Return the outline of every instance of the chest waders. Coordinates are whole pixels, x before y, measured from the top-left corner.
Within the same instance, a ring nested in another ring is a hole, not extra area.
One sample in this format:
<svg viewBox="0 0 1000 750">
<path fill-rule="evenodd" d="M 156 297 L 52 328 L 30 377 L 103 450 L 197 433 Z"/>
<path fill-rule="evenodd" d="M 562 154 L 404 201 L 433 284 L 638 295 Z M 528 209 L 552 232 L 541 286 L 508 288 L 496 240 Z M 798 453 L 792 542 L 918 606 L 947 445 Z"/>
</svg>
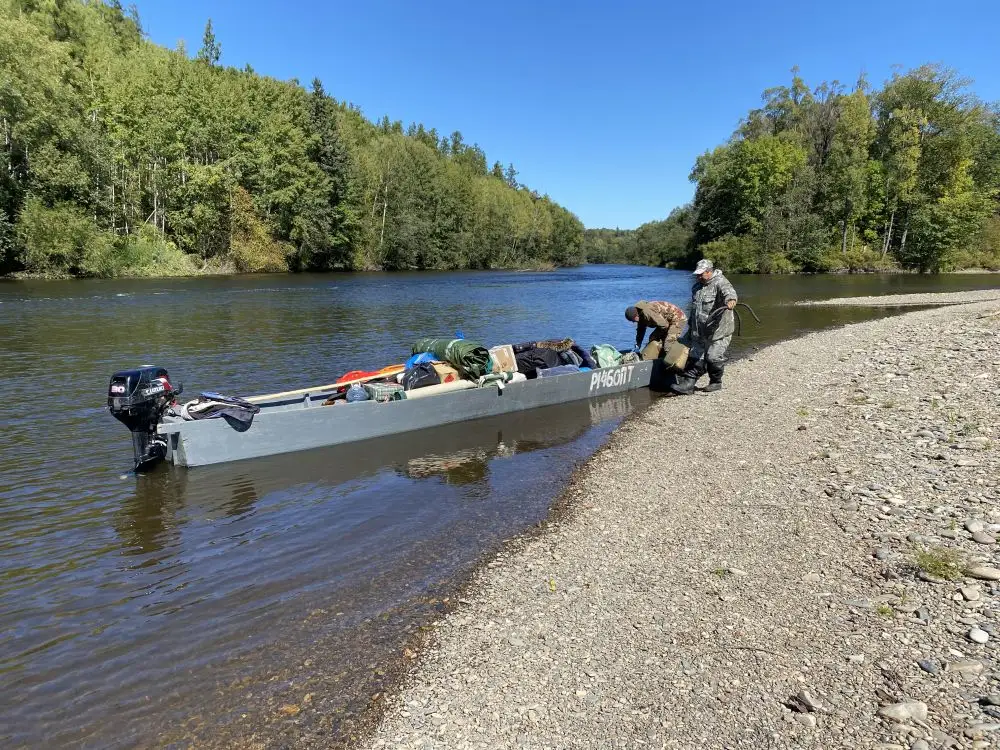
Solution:
<svg viewBox="0 0 1000 750">
<path fill-rule="evenodd" d="M 680 395 L 689 395 L 693 392 L 697 380 L 708 371 L 709 381 L 704 392 L 714 392 L 722 389 L 722 379 L 724 372 L 727 351 L 732 335 L 714 341 L 705 339 L 711 336 L 711 330 L 697 340 L 691 340 L 691 355 L 684 371 L 676 376 L 674 382 L 670 386 L 670 390 Z M 735 308 L 741 306 L 746 308 L 759 324 L 761 321 L 751 307 L 745 303 L 738 302 L 732 311 L 735 319 L 735 333 L 739 336 L 741 329 L 741 320 Z M 707 329 L 719 321 L 728 308 L 723 306 L 710 314 L 704 324 Z"/>
</svg>

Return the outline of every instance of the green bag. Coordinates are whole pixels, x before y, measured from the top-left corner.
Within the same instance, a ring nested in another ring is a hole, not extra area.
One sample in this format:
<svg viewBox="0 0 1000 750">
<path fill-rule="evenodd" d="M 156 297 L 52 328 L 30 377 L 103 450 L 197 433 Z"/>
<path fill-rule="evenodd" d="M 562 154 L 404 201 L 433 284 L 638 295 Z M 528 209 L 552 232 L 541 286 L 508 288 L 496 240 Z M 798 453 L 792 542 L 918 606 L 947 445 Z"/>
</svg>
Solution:
<svg viewBox="0 0 1000 750">
<path fill-rule="evenodd" d="M 431 352 L 438 360 L 446 362 L 457 369 L 462 377 L 466 379 L 476 379 L 491 372 L 491 360 L 489 352 L 482 344 L 476 341 L 467 339 L 423 338 L 415 342 L 412 348 L 412 354 L 418 354 L 424 352 Z"/>
<path fill-rule="evenodd" d="M 622 364 L 622 355 L 613 345 L 606 344 L 592 346 L 591 353 L 600 368 L 617 366 Z"/>
</svg>

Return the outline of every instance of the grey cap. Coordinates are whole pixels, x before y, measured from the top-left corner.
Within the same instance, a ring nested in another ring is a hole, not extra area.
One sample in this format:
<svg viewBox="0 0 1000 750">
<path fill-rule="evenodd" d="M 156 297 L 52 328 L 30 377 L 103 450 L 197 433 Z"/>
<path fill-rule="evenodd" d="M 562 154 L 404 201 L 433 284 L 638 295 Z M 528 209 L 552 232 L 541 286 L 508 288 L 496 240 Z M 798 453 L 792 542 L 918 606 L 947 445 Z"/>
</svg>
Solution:
<svg viewBox="0 0 1000 750">
<path fill-rule="evenodd" d="M 714 265 L 712 261 L 708 259 L 701 259 L 698 263 L 695 269 L 692 273 L 695 275 L 699 275 L 705 272 L 714 270 Z"/>
</svg>

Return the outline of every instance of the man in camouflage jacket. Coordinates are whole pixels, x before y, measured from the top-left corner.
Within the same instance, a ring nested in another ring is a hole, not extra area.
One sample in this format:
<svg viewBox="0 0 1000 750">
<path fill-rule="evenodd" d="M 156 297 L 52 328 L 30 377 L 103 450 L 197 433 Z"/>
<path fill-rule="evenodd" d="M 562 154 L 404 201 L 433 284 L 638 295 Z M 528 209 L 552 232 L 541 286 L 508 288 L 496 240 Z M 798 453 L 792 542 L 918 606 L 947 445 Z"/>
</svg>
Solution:
<svg viewBox="0 0 1000 750">
<path fill-rule="evenodd" d="M 709 380 L 705 392 L 721 390 L 726 355 L 735 327 L 733 310 L 738 300 L 736 291 L 720 270 L 714 268 L 712 261 L 703 258 L 698 264 L 694 273 L 698 278 L 692 289 L 692 299 L 689 330 L 682 341 L 690 348 L 686 370 L 675 378 L 671 390 L 684 396 L 692 393 L 697 379 L 708 370 Z"/>
<path fill-rule="evenodd" d="M 647 346 L 642 353 L 643 359 L 657 358 L 665 348 L 678 339 L 687 322 L 687 316 L 681 308 L 669 302 L 661 301 L 647 301 L 643 300 L 626 309 L 625 315 L 628 320 L 637 323 L 636 348 L 641 347 L 647 329 L 652 328 Z"/>
</svg>

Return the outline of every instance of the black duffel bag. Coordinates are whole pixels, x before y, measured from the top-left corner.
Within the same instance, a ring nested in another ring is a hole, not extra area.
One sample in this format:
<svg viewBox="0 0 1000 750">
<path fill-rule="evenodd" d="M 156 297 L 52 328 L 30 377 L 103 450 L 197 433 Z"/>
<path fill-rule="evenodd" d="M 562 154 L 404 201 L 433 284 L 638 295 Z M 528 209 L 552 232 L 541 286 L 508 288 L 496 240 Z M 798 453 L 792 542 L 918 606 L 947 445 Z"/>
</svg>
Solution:
<svg viewBox="0 0 1000 750">
<path fill-rule="evenodd" d="M 440 384 L 440 377 L 430 362 L 425 362 L 417 364 L 405 371 L 401 382 L 405 391 L 408 391 L 427 386 Z"/>
<path fill-rule="evenodd" d="M 542 348 L 533 348 L 515 354 L 518 371 L 526 375 L 527 379 L 534 379 L 537 375 L 537 370 L 555 367 L 564 364 L 558 352 L 552 349 Z"/>
</svg>

